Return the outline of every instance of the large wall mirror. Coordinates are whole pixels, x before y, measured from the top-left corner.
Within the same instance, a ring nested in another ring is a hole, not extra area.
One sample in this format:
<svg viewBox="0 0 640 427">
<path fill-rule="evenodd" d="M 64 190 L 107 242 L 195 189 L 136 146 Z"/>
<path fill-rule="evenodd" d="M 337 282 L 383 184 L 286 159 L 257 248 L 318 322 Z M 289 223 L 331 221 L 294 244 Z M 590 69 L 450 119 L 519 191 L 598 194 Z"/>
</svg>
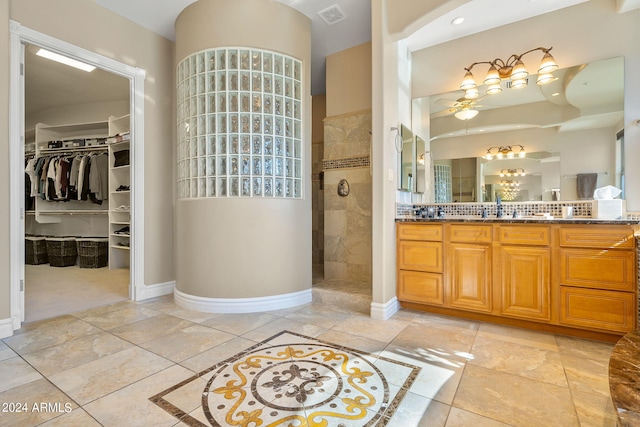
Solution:
<svg viewBox="0 0 640 427">
<path fill-rule="evenodd" d="M 429 96 L 430 154 L 433 175 L 430 202 L 494 202 L 499 195 L 503 200 L 531 201 L 578 200 L 577 180 L 578 174 L 597 174 L 597 187 L 608 185 L 621 186 L 622 156 L 623 150 L 617 137 L 623 127 L 624 59 L 619 57 L 558 70 L 554 72 L 556 80 L 549 84 L 538 87 L 535 75 L 529 75 L 527 88 L 509 89 L 502 81 L 503 89 L 499 94 L 482 96 L 483 87 L 479 87 L 481 96 L 466 105 L 461 90 Z M 471 120 L 459 120 L 454 114 L 465 106 L 479 111 Z M 495 159 L 499 147 L 511 147 L 513 158 L 506 153 L 503 159 Z M 484 157 L 488 150 L 495 156 L 490 161 Z M 519 152 L 525 150 L 526 155 L 519 158 Z"/>
</svg>

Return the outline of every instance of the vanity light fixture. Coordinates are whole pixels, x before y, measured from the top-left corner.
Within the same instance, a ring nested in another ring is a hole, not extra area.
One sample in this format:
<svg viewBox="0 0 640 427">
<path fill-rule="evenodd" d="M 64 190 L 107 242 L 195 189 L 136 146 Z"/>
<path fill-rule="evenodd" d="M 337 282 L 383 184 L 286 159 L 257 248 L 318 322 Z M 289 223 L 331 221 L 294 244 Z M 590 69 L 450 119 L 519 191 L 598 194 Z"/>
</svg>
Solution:
<svg viewBox="0 0 640 427">
<path fill-rule="evenodd" d="M 468 95 L 473 96 L 478 93 L 477 85 L 471 71 L 473 67 L 479 64 L 489 64 L 489 69 L 483 83 L 488 86 L 486 93 L 490 95 L 500 93 L 502 89 L 500 84 L 503 79 L 510 79 L 508 87 L 514 89 L 523 88 L 527 86 L 528 82 L 528 72 L 521 58 L 531 52 L 540 51 L 544 52 L 538 71 L 538 77 L 536 83 L 540 85 L 548 84 L 556 79 L 552 73 L 559 67 L 550 53 L 552 47 L 547 48 L 539 47 L 520 54 L 513 54 L 505 61 L 499 58 L 494 59 L 491 61 L 482 61 L 476 62 L 465 68 L 466 72 L 460 88 L 465 91 L 465 97 Z"/>
<path fill-rule="evenodd" d="M 488 148 L 486 153 L 483 157 L 487 160 L 500 159 L 505 159 L 503 158 L 511 159 L 516 157 L 521 158 L 526 157 L 526 152 L 524 146 L 520 145 L 514 145 L 512 146 L 506 146 L 492 147 Z M 514 147 L 520 147 L 520 149 L 516 154 L 513 150 Z M 496 149 L 495 153 L 491 152 Z"/>
<path fill-rule="evenodd" d="M 516 168 L 514 169 L 502 169 L 499 174 L 500 177 L 523 176 L 525 176 L 525 172 L 524 169 L 520 168 Z"/>
<path fill-rule="evenodd" d="M 35 55 L 58 62 L 81 70 L 88 72 L 94 71 L 96 67 L 76 60 L 50 51 L 42 48 L 41 47 Z"/>
</svg>

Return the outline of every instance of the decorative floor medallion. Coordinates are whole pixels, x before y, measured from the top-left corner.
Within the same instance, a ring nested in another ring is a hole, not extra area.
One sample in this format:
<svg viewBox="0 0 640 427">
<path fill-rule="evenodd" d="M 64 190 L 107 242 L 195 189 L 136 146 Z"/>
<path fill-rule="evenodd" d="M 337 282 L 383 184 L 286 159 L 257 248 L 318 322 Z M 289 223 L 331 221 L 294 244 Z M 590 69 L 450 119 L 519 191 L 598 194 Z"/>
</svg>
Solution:
<svg viewBox="0 0 640 427">
<path fill-rule="evenodd" d="M 290 332 L 284 331 L 150 398 L 150 400 L 190 426 L 272 426 L 313 427 L 381 426 L 386 425 L 420 371 L 418 367 Z M 186 390 L 198 391 L 192 398 L 201 400 L 187 405 L 185 397 Z"/>
</svg>

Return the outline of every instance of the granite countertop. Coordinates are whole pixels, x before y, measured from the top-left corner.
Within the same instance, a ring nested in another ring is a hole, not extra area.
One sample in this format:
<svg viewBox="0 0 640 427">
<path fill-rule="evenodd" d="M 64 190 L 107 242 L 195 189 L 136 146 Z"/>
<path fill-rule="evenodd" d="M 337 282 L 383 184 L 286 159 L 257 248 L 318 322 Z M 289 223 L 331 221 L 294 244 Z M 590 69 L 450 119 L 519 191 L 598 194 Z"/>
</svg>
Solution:
<svg viewBox="0 0 640 427">
<path fill-rule="evenodd" d="M 407 216 L 396 218 L 396 222 L 457 222 L 490 223 L 508 223 L 563 224 L 598 224 L 602 225 L 606 224 L 613 225 L 636 225 L 640 224 L 640 220 L 620 219 L 599 219 L 583 217 L 565 218 L 553 218 L 549 219 L 529 217 L 515 218 L 507 216 L 501 218 L 491 217 L 483 218 L 479 216 L 462 216 L 450 215 L 443 218 L 420 218 Z"/>
<path fill-rule="evenodd" d="M 640 425 L 640 332 L 637 330 L 628 333 L 618 341 L 611 354 L 609 362 L 609 382 L 611 397 L 618 416 L 619 425 L 623 427 Z"/>
</svg>

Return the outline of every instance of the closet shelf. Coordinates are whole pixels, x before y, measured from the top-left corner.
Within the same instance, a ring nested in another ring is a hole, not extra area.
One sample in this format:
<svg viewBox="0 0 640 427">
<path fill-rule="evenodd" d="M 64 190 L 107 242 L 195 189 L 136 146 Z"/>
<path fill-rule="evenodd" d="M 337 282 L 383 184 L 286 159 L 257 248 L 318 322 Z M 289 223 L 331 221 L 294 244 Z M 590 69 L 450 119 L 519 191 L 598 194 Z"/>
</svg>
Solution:
<svg viewBox="0 0 640 427">
<path fill-rule="evenodd" d="M 38 150 L 39 155 L 51 154 L 74 153 L 84 152 L 103 151 L 107 152 L 108 148 L 106 145 L 102 145 L 98 146 L 78 147 L 54 148 L 43 148 Z"/>
<path fill-rule="evenodd" d="M 124 166 L 112 167 L 111 170 L 115 171 L 129 169 L 130 167 L 130 165 L 122 165 Z"/>
<path fill-rule="evenodd" d="M 120 225 L 130 225 L 130 221 L 111 221 L 111 224 Z"/>
<path fill-rule="evenodd" d="M 126 250 L 130 250 L 130 247 L 114 245 L 111 245 L 112 248 L 117 249 Z"/>
<path fill-rule="evenodd" d="M 127 191 L 112 191 L 109 193 L 114 194 L 129 194 L 130 192 L 130 190 L 125 190 Z"/>
<path fill-rule="evenodd" d="M 130 238 L 130 235 L 128 234 L 123 234 L 111 233 L 110 235 L 114 237 L 119 237 Z"/>
</svg>

